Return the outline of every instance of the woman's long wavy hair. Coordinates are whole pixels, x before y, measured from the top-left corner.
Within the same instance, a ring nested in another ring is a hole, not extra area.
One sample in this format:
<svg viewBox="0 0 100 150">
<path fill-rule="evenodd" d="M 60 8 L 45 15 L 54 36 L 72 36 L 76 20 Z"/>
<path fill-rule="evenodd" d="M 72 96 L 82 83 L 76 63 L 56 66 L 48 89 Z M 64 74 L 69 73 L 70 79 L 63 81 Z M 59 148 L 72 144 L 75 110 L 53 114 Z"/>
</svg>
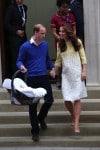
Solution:
<svg viewBox="0 0 100 150">
<path fill-rule="evenodd" d="M 75 50 L 75 51 L 79 51 L 81 45 L 80 44 L 78 40 L 78 39 L 73 31 L 73 29 L 69 26 L 71 25 L 64 25 L 66 26 L 62 26 L 62 27 L 64 30 L 66 34 L 67 38 L 65 41 L 65 39 L 60 39 L 59 43 L 60 51 L 62 52 L 66 51 L 67 47 L 66 41 L 67 39 L 69 42 L 70 40 L 72 44 Z"/>
</svg>

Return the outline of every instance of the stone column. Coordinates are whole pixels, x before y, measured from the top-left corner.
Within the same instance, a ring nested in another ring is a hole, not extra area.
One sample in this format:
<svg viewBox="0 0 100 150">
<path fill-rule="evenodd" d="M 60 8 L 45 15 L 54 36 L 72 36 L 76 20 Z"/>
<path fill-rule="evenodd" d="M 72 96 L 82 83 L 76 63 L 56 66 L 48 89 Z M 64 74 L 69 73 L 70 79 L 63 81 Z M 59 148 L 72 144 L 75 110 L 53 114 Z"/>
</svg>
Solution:
<svg viewBox="0 0 100 150">
<path fill-rule="evenodd" d="M 83 0 L 84 12 L 84 16 L 85 32 L 85 49 L 87 57 L 87 86 L 93 86 L 100 87 L 100 0 Z"/>
</svg>

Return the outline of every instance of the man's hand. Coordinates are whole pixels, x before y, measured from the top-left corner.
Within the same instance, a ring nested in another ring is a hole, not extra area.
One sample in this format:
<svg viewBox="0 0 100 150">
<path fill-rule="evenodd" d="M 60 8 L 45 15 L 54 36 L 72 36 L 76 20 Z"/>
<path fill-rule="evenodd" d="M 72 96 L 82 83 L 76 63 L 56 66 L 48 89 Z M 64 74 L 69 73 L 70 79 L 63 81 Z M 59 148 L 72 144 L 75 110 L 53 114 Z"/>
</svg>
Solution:
<svg viewBox="0 0 100 150">
<path fill-rule="evenodd" d="M 24 31 L 22 30 L 17 30 L 16 34 L 21 37 L 25 36 L 24 35 Z"/>
<path fill-rule="evenodd" d="M 26 73 L 27 71 L 27 69 L 23 66 L 22 65 L 20 69 L 22 73 Z"/>
</svg>

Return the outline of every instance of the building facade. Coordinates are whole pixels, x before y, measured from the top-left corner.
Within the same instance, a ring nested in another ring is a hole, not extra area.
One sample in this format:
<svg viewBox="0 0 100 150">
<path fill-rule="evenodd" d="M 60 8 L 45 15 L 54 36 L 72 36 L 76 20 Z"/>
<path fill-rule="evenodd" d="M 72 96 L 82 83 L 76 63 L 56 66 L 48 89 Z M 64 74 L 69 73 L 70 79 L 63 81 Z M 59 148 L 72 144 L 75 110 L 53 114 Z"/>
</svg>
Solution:
<svg viewBox="0 0 100 150">
<path fill-rule="evenodd" d="M 100 2 L 99 0 L 93 1 L 95 0 L 87 0 L 89 1 L 83 0 L 84 14 L 84 19 L 85 37 L 85 48 L 87 59 L 87 86 L 91 87 L 95 87 L 100 88 L 100 34 L 99 30 L 100 26 Z M 50 17 L 57 11 L 56 4 L 55 6 L 56 1 L 52 0 L 43 0 L 43 3 L 41 0 L 35 1 L 31 0 L 29 1 L 25 0 L 25 2 L 28 6 L 28 17 L 27 30 L 28 38 L 30 38 L 32 32 L 32 28 L 35 23 L 43 23 L 47 28 L 47 37 L 46 37 L 49 43 L 50 50 L 50 54 L 52 59 L 55 59 L 56 55 L 56 53 L 54 47 L 53 38 L 50 29 Z M 6 68 L 5 63 L 5 56 L 2 49 L 4 49 L 4 47 L 5 43 L 2 41 L 3 37 L 3 33 L 1 33 L 0 44 L 0 87 L 2 84 L 2 82 L 5 76 L 5 72 Z M 1 31 L 2 26 L 2 22 L 0 21 L 1 22 L 0 29 Z M 0 11 L 4 11 L 1 9 L 0 7 Z"/>
</svg>

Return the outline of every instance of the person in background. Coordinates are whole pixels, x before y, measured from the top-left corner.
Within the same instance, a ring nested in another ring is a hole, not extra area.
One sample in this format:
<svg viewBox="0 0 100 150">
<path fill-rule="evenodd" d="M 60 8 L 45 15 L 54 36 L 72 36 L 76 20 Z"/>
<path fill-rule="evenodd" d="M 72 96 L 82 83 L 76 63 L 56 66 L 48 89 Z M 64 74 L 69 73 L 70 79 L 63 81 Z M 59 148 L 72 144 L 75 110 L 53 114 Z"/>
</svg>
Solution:
<svg viewBox="0 0 100 150">
<path fill-rule="evenodd" d="M 24 0 L 13 0 L 13 2 L 7 9 L 4 20 L 4 24 L 5 32 L 7 40 L 9 46 L 9 50 L 11 54 L 12 64 L 11 68 L 12 72 L 11 74 L 13 75 L 16 71 L 17 69 L 16 65 L 16 61 L 19 50 L 20 45 L 26 41 L 27 39 L 26 33 L 25 31 L 26 27 L 27 15 L 27 6 L 24 4 L 23 3 Z"/>
<path fill-rule="evenodd" d="M 77 37 L 79 37 L 82 41 L 84 46 L 84 13 L 83 9 L 82 0 L 70 0 L 70 7 L 71 11 L 73 14 L 75 18 L 76 22 L 76 33 Z"/>
<path fill-rule="evenodd" d="M 33 88 L 36 88 L 41 87 L 45 89 L 46 89 L 47 93 L 43 100 L 45 100 L 38 114 L 37 115 L 37 110 L 38 102 L 31 105 L 29 105 L 29 114 L 31 126 L 32 127 L 31 131 L 32 135 L 32 139 L 35 141 L 39 141 L 39 123 L 41 128 L 41 129 L 45 130 L 47 127 L 45 120 L 49 110 L 53 103 L 53 97 L 52 90 L 48 75 L 47 70 L 48 68 L 50 71 L 50 73 L 51 77 L 55 78 L 55 71 L 54 64 L 52 63 L 48 53 L 49 48 L 48 47 L 48 43 L 45 41 L 44 40 L 46 32 L 46 28 L 41 24 L 36 24 L 33 30 L 34 34 L 29 41 L 25 42 L 20 48 L 20 49 L 17 61 L 17 66 L 23 73 L 27 72 L 27 85 Z"/>
<path fill-rule="evenodd" d="M 59 31 L 60 39 L 58 44 L 57 57 L 55 64 L 56 69 L 57 69 L 62 66 L 62 93 L 66 108 L 67 108 L 71 115 L 73 126 L 74 124 L 74 132 L 78 133 L 80 132 L 79 123 L 81 108 L 81 104 L 80 99 L 87 97 L 87 93 L 84 80 L 86 79 L 86 63 L 87 65 L 86 57 L 82 43 L 82 41 L 81 40 L 77 38 L 72 29 L 70 26 L 66 25 L 67 26 L 62 26 Z"/>
<path fill-rule="evenodd" d="M 57 0 L 56 4 L 58 8 L 59 9 L 57 13 L 52 16 L 50 21 L 52 33 L 54 37 L 55 41 L 55 49 L 57 49 L 57 42 L 60 40 L 59 31 L 60 26 L 67 24 L 69 24 L 73 30 L 75 34 L 76 32 L 76 24 L 75 19 L 73 15 L 69 10 L 69 5 L 70 3 L 66 0 Z M 60 69 L 57 74 L 59 75 L 57 75 L 57 79 L 56 86 L 59 88 L 61 88 L 61 74 L 60 76 L 61 72 L 61 69 Z"/>
</svg>

